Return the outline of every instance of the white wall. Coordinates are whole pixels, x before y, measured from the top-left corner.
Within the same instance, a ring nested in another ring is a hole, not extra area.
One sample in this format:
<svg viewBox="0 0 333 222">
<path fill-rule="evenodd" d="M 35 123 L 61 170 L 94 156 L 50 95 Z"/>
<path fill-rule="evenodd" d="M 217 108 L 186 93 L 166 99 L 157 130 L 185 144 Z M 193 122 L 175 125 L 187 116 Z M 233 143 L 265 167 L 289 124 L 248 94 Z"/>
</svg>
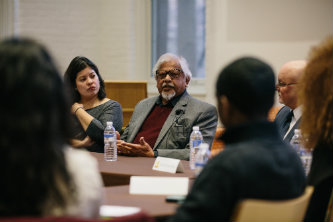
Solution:
<svg viewBox="0 0 333 222">
<path fill-rule="evenodd" d="M 39 40 L 46 44 L 58 62 L 61 72 L 64 72 L 71 59 L 78 55 L 83 55 L 93 60 L 99 68 L 105 80 L 150 80 L 149 96 L 156 94 L 154 79 L 150 79 L 150 44 L 151 40 L 150 33 L 150 0 L 0 0 L 0 32 L 0 38 L 11 33 L 30 36 Z M 210 103 L 215 104 L 215 80 L 221 68 L 235 58 L 245 55 L 256 56 L 265 60 L 272 65 L 277 73 L 282 64 L 290 60 L 306 58 L 309 50 L 312 45 L 316 44 L 328 34 L 332 33 L 333 21 L 333 0 L 207 0 L 207 6 L 206 81 L 193 80 L 189 88 L 191 94 Z"/>
<path fill-rule="evenodd" d="M 316 44 L 333 31 L 333 0 L 207 0 L 207 31 L 206 60 L 207 74 L 206 85 L 207 93 L 206 97 L 209 102 L 214 103 L 215 87 L 214 83 L 221 68 L 238 57 L 246 55 L 255 56 L 262 59 L 271 64 L 274 70 L 277 74 L 281 66 L 287 61 L 297 59 L 306 59 L 310 48 Z"/>
<path fill-rule="evenodd" d="M 89 58 L 97 64 L 104 79 L 124 80 L 125 79 L 139 80 L 146 79 L 146 75 L 150 70 L 147 64 L 150 63 L 150 39 L 146 37 L 150 35 L 150 21 L 149 0 L 134 1 L 136 0 L 18 0 L 18 11 L 16 20 L 17 34 L 36 38 L 47 45 L 58 62 L 62 72 L 64 72 L 72 58 L 78 55 L 82 55 Z"/>
</svg>

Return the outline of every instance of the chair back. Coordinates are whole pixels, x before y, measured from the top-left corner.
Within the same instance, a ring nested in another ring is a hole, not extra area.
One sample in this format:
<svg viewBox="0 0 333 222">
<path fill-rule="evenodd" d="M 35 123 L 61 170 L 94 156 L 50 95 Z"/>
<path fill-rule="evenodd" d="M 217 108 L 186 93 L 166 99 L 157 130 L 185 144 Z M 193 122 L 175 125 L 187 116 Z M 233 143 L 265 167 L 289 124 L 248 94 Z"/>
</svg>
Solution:
<svg viewBox="0 0 333 222">
<path fill-rule="evenodd" d="M 135 107 L 137 103 L 141 100 L 145 98 L 147 98 L 147 81 L 112 81 L 106 80 L 104 81 L 105 87 L 105 89 L 107 97 L 120 103 L 122 107 L 123 113 L 123 128 L 127 126 L 129 122 Z"/>
<path fill-rule="evenodd" d="M 311 186 L 307 186 L 305 191 L 302 195 L 296 198 L 287 200 L 275 200 L 277 201 L 270 200 L 248 199 L 243 200 L 237 205 L 233 221 L 263 221 L 267 222 L 274 221 L 301 221 L 303 220 L 314 188 Z"/>
</svg>

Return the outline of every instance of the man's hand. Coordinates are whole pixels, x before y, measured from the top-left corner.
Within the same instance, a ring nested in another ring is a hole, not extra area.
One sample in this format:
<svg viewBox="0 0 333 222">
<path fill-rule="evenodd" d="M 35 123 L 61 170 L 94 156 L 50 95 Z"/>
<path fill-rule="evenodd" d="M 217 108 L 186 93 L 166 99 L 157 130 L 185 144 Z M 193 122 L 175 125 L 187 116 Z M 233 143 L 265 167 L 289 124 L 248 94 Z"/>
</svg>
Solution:
<svg viewBox="0 0 333 222">
<path fill-rule="evenodd" d="M 117 140 L 117 145 L 118 153 L 121 154 L 131 156 L 137 156 L 150 157 L 154 157 L 154 153 L 152 149 L 148 143 L 146 141 L 145 143 L 144 137 L 141 137 L 140 140 L 140 144 L 138 144 L 128 143 L 122 140 Z"/>
</svg>

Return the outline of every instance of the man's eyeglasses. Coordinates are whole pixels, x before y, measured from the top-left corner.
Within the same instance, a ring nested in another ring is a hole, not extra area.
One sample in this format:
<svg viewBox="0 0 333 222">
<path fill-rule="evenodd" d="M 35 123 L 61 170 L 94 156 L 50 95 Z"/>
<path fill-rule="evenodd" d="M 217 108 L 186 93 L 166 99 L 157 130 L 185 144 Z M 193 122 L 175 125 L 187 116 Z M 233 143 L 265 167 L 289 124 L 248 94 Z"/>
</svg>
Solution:
<svg viewBox="0 0 333 222">
<path fill-rule="evenodd" d="M 278 82 L 278 85 L 277 83 L 276 88 L 282 88 L 290 85 L 294 85 L 298 83 L 288 83 Z"/>
<path fill-rule="evenodd" d="M 179 78 L 182 73 L 183 75 L 183 71 L 179 69 L 171 69 L 173 70 L 163 71 L 158 71 L 157 69 L 156 74 L 157 79 L 162 79 L 166 78 L 166 77 L 168 74 L 171 79 L 177 79 Z"/>
</svg>

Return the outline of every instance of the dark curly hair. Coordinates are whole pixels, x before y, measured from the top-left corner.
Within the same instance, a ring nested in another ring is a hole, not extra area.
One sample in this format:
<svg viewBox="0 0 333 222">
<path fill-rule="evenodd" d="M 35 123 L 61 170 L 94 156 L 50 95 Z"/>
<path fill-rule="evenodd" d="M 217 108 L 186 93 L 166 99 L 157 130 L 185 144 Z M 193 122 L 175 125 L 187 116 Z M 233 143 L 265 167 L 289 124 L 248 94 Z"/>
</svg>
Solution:
<svg viewBox="0 0 333 222">
<path fill-rule="evenodd" d="M 301 129 L 302 134 L 308 139 L 304 141 L 307 148 L 313 148 L 320 142 L 324 142 L 329 144 L 333 144 L 333 36 L 331 35 L 310 51 L 308 63 L 304 74 L 301 79 L 299 89 L 299 101 L 303 106 Z"/>
</svg>

